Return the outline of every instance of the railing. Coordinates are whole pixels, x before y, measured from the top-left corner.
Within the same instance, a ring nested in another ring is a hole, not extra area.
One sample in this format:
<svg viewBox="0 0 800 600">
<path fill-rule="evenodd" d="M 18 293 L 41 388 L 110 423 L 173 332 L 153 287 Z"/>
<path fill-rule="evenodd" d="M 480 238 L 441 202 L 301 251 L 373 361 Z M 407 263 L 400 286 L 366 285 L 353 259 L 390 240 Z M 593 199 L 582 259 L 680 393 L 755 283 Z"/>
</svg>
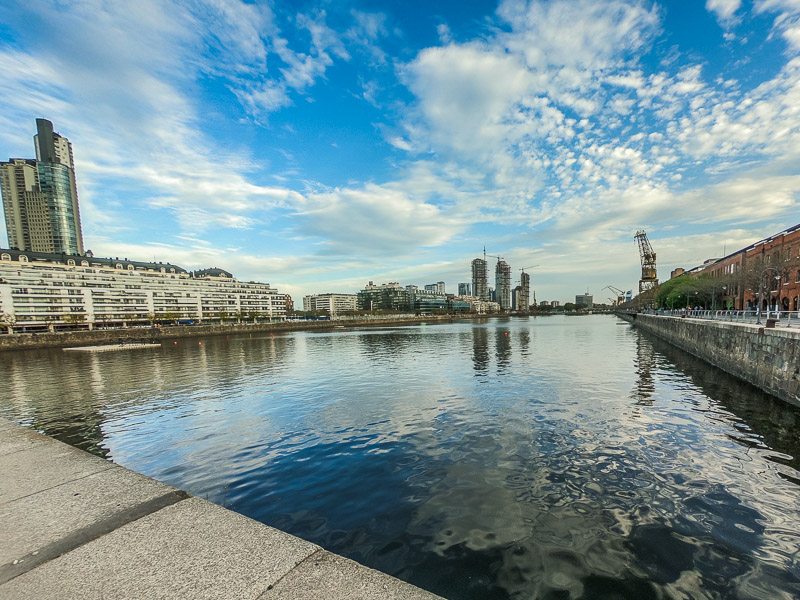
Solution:
<svg viewBox="0 0 800 600">
<path fill-rule="evenodd" d="M 775 320 L 775 326 L 786 327 L 800 327 L 800 311 L 786 311 L 768 310 L 760 311 L 756 309 L 744 310 L 717 310 L 693 309 L 657 310 L 647 309 L 647 310 L 638 311 L 647 314 L 710 320 L 715 320 L 739 323 L 766 324 L 767 319 Z"/>
</svg>

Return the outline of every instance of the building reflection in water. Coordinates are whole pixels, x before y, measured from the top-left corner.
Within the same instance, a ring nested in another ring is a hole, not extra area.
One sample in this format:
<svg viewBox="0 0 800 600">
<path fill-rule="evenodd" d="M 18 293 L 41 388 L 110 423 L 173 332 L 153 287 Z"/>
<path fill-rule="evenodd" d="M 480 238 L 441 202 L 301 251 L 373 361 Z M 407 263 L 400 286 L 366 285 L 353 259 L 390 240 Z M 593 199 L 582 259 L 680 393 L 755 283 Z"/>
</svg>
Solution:
<svg viewBox="0 0 800 600">
<path fill-rule="evenodd" d="M 511 361 L 511 337 L 509 328 L 503 327 L 499 327 L 494 330 L 495 340 L 496 359 L 497 371 L 498 374 L 504 374 L 509 368 Z"/>
<path fill-rule="evenodd" d="M 472 330 L 472 348 L 473 366 L 477 376 L 486 375 L 488 371 L 489 360 L 488 341 L 488 328 L 484 326 L 475 326 Z"/>
</svg>

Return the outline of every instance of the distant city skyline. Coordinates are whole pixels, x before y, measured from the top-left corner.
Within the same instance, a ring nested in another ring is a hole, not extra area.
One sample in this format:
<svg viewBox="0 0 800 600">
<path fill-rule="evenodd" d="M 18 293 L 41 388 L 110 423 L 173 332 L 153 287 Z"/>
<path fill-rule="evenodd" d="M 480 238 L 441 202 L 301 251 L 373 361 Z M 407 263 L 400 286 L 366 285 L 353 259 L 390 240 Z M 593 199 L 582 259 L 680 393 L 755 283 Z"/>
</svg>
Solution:
<svg viewBox="0 0 800 600">
<path fill-rule="evenodd" d="M 658 276 L 663 282 L 676 267 L 690 268 L 796 224 L 800 203 L 800 4 L 791 0 L 715 0 L 684 2 L 558 0 L 426 5 L 373 2 L 369 4 L 150 0 L 134 4 L 13 0 L 1 11 L 0 160 L 31 156 L 31 122 L 48 118 L 74 146 L 85 246 L 99 255 L 168 261 L 192 270 L 214 264 L 243 279 L 267 282 L 297 298 L 324 292 L 355 293 L 369 281 L 424 285 L 443 280 L 449 292 L 472 280 L 471 263 L 485 248 L 511 265 L 511 289 L 521 284 L 519 268 L 529 266 L 531 298 L 566 301 L 587 289 L 601 300 L 604 285 L 636 290 L 641 271 L 634 233 L 644 228 L 658 256 Z"/>
</svg>

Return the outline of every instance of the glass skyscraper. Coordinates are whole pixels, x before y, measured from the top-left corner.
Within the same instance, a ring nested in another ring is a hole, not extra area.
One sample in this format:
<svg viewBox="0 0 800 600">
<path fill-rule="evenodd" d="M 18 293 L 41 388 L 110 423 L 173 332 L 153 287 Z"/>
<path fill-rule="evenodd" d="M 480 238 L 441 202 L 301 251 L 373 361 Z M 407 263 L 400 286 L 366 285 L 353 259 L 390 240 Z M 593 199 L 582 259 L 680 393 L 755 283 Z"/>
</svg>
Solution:
<svg viewBox="0 0 800 600">
<path fill-rule="evenodd" d="M 60 254 L 83 255 L 84 251 L 72 150 L 69 140 L 53 131 L 53 123 L 44 119 L 36 119 L 37 133 L 34 137 L 36 159 L 13 159 L 0 164 L 0 182 L 9 246 L 22 250 Z"/>
</svg>

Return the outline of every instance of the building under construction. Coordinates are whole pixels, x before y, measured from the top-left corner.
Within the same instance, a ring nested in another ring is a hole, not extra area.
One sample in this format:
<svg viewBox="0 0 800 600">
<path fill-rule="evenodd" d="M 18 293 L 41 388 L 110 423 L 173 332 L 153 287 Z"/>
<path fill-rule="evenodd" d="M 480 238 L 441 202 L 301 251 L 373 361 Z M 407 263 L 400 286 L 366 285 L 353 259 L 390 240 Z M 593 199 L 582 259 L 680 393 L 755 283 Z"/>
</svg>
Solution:
<svg viewBox="0 0 800 600">
<path fill-rule="evenodd" d="M 519 291 L 517 296 L 517 300 L 515 309 L 518 311 L 528 311 L 530 303 L 530 274 L 523 272 L 521 273 Z"/>
<path fill-rule="evenodd" d="M 472 261 L 472 292 L 475 297 L 484 302 L 489 302 L 489 291 L 487 277 L 487 263 L 485 259 L 477 258 Z"/>
<path fill-rule="evenodd" d="M 496 280 L 496 284 L 495 288 L 497 300 L 502 310 L 509 310 L 512 308 L 511 299 L 511 266 L 503 260 L 498 260 L 495 271 Z"/>
</svg>

